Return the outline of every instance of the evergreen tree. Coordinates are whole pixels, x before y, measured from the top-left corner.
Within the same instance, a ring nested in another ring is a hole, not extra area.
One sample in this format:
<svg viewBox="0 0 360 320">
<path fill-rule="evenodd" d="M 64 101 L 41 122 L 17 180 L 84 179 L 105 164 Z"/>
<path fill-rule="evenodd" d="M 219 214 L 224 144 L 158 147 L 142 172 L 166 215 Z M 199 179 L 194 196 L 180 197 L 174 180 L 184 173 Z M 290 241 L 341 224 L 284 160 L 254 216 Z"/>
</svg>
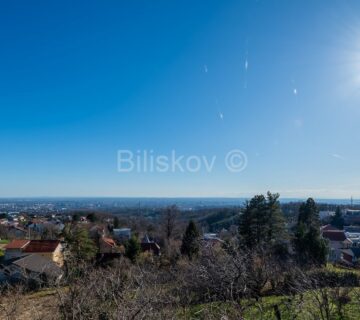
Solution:
<svg viewBox="0 0 360 320">
<path fill-rule="evenodd" d="M 246 202 L 245 207 L 242 211 L 239 222 L 239 230 L 240 240 L 242 247 L 249 249 L 264 247 L 271 247 L 283 241 L 286 237 L 285 224 L 279 201 L 279 194 L 272 194 L 268 192 L 266 197 L 263 195 L 254 196 L 250 201 Z"/>
<path fill-rule="evenodd" d="M 300 206 L 298 220 L 295 233 L 294 244 L 298 262 L 304 265 L 308 264 L 323 265 L 326 263 L 327 247 L 325 240 L 320 236 L 320 230 L 319 213 L 315 202 L 311 197 L 307 201 Z"/>
<path fill-rule="evenodd" d="M 301 204 L 300 209 L 299 207 L 298 224 L 302 223 L 306 225 L 316 227 L 320 227 L 320 222 L 318 209 L 315 202 L 312 198 L 308 198 L 306 202 Z"/>
<path fill-rule="evenodd" d="M 267 234 L 266 239 L 270 244 L 274 244 L 279 242 L 283 242 L 287 237 L 287 233 L 285 227 L 285 220 L 282 212 L 281 207 L 279 200 L 280 194 L 271 194 L 269 191 L 267 194 L 267 201 L 266 226 L 265 226 Z"/>
<path fill-rule="evenodd" d="M 181 248 L 181 252 L 183 255 L 187 255 L 190 260 L 192 260 L 192 258 L 198 254 L 199 250 L 199 239 L 200 235 L 198 230 L 194 222 L 191 220 L 189 223 L 183 236 Z"/>
<path fill-rule="evenodd" d="M 116 229 L 120 227 L 120 222 L 118 217 L 115 217 L 114 220 L 114 228 Z"/>
<path fill-rule="evenodd" d="M 331 221 L 331 225 L 341 230 L 343 229 L 344 225 L 344 217 L 343 219 L 340 207 L 337 207 L 335 214 L 332 218 Z"/>
<path fill-rule="evenodd" d="M 133 235 L 126 243 L 125 246 L 125 256 L 131 260 L 133 262 L 135 262 L 136 259 L 140 253 L 141 249 L 139 241 L 137 237 Z"/>
<path fill-rule="evenodd" d="M 66 241 L 69 245 L 70 250 L 76 260 L 90 260 L 95 257 L 97 252 L 97 248 L 93 240 L 89 238 L 89 235 L 87 230 L 83 228 L 77 227 L 71 227 L 69 224 L 64 230 L 64 236 Z"/>
<path fill-rule="evenodd" d="M 93 223 L 94 223 L 98 220 L 96 215 L 94 214 L 96 213 L 89 213 L 86 218 L 87 218 L 87 220 Z"/>
</svg>

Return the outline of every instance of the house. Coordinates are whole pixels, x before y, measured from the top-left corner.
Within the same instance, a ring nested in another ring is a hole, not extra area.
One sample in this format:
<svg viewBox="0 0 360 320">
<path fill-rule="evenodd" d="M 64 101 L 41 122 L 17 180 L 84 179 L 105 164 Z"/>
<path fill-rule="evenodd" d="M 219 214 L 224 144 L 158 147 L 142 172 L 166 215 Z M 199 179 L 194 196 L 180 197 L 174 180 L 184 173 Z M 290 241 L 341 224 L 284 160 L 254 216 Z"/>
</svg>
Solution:
<svg viewBox="0 0 360 320">
<path fill-rule="evenodd" d="M 204 233 L 202 239 L 202 240 L 207 241 L 222 241 L 218 236 L 216 233 Z"/>
<path fill-rule="evenodd" d="M 113 229 L 113 233 L 114 237 L 115 238 L 120 241 L 126 241 L 130 239 L 131 237 L 131 229 L 129 228 L 120 228 L 118 229 Z"/>
<path fill-rule="evenodd" d="M 10 225 L 7 230 L 8 232 L 9 237 L 17 238 L 19 239 L 23 239 L 28 236 L 28 232 L 27 230 L 23 228 L 18 225 Z"/>
<path fill-rule="evenodd" d="M 201 243 L 204 249 L 211 249 L 222 245 L 224 242 L 224 241 L 220 239 L 216 233 L 204 233 L 201 239 Z"/>
<path fill-rule="evenodd" d="M 349 225 L 353 224 L 357 224 L 360 223 L 360 210 L 346 209 L 343 211 L 343 215 L 345 223 Z"/>
<path fill-rule="evenodd" d="M 325 225 L 320 228 L 321 232 L 328 231 L 341 231 L 341 230 L 335 227 L 330 224 L 326 224 L 328 225 Z"/>
<path fill-rule="evenodd" d="M 347 238 L 352 241 L 352 247 L 360 247 L 360 232 L 345 232 Z"/>
<path fill-rule="evenodd" d="M 23 252 L 27 254 L 36 254 L 48 259 L 56 263 L 57 265 L 62 266 L 64 261 L 63 256 L 63 248 L 60 241 L 58 240 L 31 240 L 29 244 L 24 248 Z"/>
<path fill-rule="evenodd" d="M 347 264 L 352 265 L 354 265 L 360 262 L 360 248 L 349 248 L 351 249 L 346 249 L 342 250 L 342 261 Z"/>
<path fill-rule="evenodd" d="M 4 247 L 5 251 L 4 259 L 7 260 L 14 259 L 12 258 L 17 258 L 23 255 L 23 251 L 25 248 L 30 242 L 30 240 L 12 240 L 11 242 Z"/>
<path fill-rule="evenodd" d="M 45 228 L 44 223 L 44 221 L 40 219 L 33 219 L 27 226 L 28 229 L 34 232 L 39 233 L 43 233 Z"/>
<path fill-rule="evenodd" d="M 329 241 L 329 250 L 330 248 L 329 256 L 328 258 L 330 262 L 336 262 L 341 261 L 342 248 L 343 249 L 347 249 L 351 247 L 352 245 L 352 241 L 346 237 L 346 235 L 344 231 L 340 230 L 326 230 L 321 232 L 323 238 Z"/>
<path fill-rule="evenodd" d="M 94 239 L 98 239 L 105 236 L 106 234 L 105 228 L 104 226 L 94 225 L 89 230 L 89 234 L 90 238 Z"/>
<path fill-rule="evenodd" d="M 347 232 L 360 233 L 360 226 L 344 226 L 344 230 Z"/>
<path fill-rule="evenodd" d="M 88 223 L 88 221 L 86 217 L 82 216 L 81 215 L 79 222 L 82 223 Z"/>
<path fill-rule="evenodd" d="M 153 255 L 160 256 L 161 254 L 160 246 L 154 241 L 150 240 L 148 236 L 146 234 L 145 236 L 142 240 L 140 246 L 141 244 L 141 248 L 142 252 L 151 252 Z"/>
<path fill-rule="evenodd" d="M 54 262 L 44 257 L 40 256 L 36 254 L 28 254 L 14 259 L 9 263 L 0 267 L 1 274 L 5 277 L 6 280 L 10 282 L 15 281 L 25 281 L 32 280 L 38 282 L 38 283 L 59 281 L 62 277 L 63 273 L 60 267 Z"/>
<path fill-rule="evenodd" d="M 119 247 L 118 247 L 113 239 L 105 237 L 101 237 L 99 241 L 99 253 L 102 254 L 106 254 L 119 253 L 120 251 Z"/>
</svg>

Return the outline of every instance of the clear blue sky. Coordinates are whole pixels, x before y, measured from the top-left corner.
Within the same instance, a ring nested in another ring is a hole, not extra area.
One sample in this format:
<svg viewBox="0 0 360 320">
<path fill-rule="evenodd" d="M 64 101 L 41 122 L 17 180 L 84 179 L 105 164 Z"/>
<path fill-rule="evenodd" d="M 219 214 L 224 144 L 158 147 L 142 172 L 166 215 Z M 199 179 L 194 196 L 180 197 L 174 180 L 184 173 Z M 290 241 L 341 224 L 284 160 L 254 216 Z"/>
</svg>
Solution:
<svg viewBox="0 0 360 320">
<path fill-rule="evenodd" d="M 3 1 L 0 5 L 0 107 L 1 115 L 0 138 L 0 196 L 246 196 L 269 190 L 279 192 L 285 197 L 360 197 L 360 3 L 356 1 L 225 1 L 148 1 L 88 1 Z M 117 149 L 152 150 L 157 154 L 169 154 L 173 149 L 184 155 L 216 155 L 220 158 L 233 148 L 241 149 L 248 155 L 248 167 L 241 173 L 230 173 L 218 163 L 213 173 L 117 173 Z"/>
</svg>

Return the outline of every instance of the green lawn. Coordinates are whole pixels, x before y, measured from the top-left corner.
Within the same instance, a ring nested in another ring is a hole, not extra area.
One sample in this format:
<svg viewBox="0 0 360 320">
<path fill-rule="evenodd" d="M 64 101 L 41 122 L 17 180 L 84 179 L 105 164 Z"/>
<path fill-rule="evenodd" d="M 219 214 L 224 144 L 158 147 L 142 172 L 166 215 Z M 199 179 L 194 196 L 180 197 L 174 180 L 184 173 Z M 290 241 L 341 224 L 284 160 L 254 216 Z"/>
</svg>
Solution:
<svg viewBox="0 0 360 320">
<path fill-rule="evenodd" d="M 185 319 L 218 319 L 222 318 L 227 319 L 239 319 L 240 314 L 247 320 L 260 319 L 273 320 L 277 320 L 275 313 L 275 306 L 277 306 L 281 315 L 281 320 L 290 320 L 297 319 L 302 320 L 315 319 L 327 319 L 325 309 L 323 304 L 323 318 L 321 314 L 319 304 L 323 303 L 320 292 L 314 290 L 294 297 L 280 296 L 273 296 L 265 297 L 257 301 L 244 301 L 239 305 L 232 303 L 215 303 L 199 305 L 179 310 L 178 314 L 178 318 Z M 349 302 L 345 305 L 342 319 L 338 315 L 337 306 L 331 303 L 328 305 L 329 319 L 356 320 L 360 319 L 360 288 L 354 288 L 349 294 Z M 343 292 L 347 289 L 339 289 Z"/>
</svg>

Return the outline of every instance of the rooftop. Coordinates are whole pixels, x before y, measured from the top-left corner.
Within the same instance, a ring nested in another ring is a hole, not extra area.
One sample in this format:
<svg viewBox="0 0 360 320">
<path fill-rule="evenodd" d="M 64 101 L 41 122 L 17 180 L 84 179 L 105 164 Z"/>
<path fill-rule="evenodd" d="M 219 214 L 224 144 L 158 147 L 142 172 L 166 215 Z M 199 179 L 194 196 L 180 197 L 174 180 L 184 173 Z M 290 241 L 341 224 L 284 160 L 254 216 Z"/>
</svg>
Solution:
<svg viewBox="0 0 360 320">
<path fill-rule="evenodd" d="M 26 239 L 22 240 L 13 240 L 3 248 L 7 249 L 22 249 L 27 246 L 30 242 L 30 240 L 25 240 Z"/>
<path fill-rule="evenodd" d="M 24 252 L 31 253 L 41 253 L 54 252 L 58 246 L 59 246 L 60 242 L 59 240 L 31 240 L 30 244 L 25 248 Z"/>
<path fill-rule="evenodd" d="M 345 241 L 347 238 L 344 232 L 345 231 L 337 230 L 332 230 L 330 231 L 323 231 L 322 236 L 323 234 L 323 237 L 331 241 Z"/>
<path fill-rule="evenodd" d="M 116 244 L 114 240 L 110 238 L 103 237 L 102 240 L 107 244 L 111 246 L 116 246 Z"/>
<path fill-rule="evenodd" d="M 15 261 L 12 263 L 15 265 L 26 270 L 38 273 L 43 273 L 49 276 L 56 277 L 60 276 L 62 272 L 60 267 L 57 266 L 54 262 L 43 257 L 39 255 L 34 254 L 30 254 Z"/>
</svg>

